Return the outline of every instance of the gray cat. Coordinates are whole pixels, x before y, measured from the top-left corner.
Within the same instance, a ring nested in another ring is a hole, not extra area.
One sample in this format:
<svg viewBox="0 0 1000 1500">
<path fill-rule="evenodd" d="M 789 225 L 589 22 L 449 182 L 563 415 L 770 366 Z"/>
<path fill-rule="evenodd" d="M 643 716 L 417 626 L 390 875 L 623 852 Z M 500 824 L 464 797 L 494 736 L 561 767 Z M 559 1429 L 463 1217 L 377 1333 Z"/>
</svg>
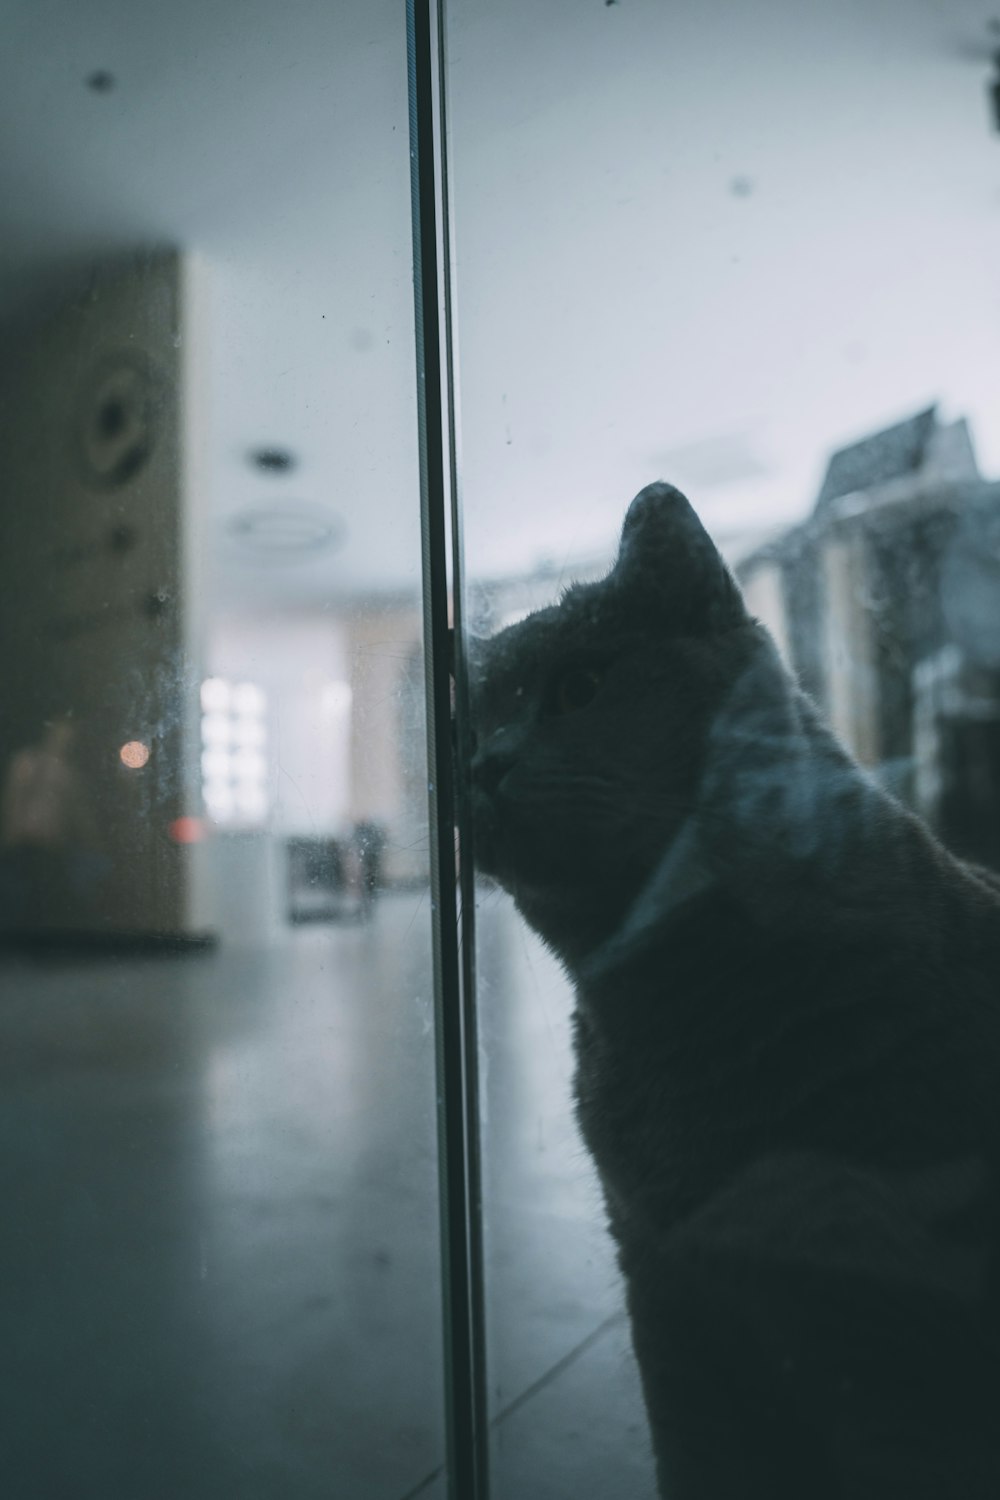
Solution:
<svg viewBox="0 0 1000 1500">
<path fill-rule="evenodd" d="M 475 745 L 472 792 L 478 863 L 511 893 L 521 913 L 561 958 L 576 988 L 577 1109 L 582 1132 L 598 1167 L 622 1269 L 663 1496 L 671 1500 L 1000 1498 L 1000 893 L 993 876 L 958 861 L 858 768 L 790 677 L 683 495 L 656 483 L 631 502 L 615 567 L 602 582 L 571 587 L 560 602 L 476 645 L 470 677 Z"/>
</svg>

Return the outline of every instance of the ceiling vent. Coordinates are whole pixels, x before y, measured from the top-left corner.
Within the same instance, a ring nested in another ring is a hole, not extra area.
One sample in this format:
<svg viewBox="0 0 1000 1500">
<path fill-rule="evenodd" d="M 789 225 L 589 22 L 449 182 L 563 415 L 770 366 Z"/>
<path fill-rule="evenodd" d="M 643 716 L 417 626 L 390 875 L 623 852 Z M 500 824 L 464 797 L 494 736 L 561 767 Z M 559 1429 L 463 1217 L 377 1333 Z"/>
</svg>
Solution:
<svg viewBox="0 0 1000 1500">
<path fill-rule="evenodd" d="M 345 527 L 340 518 L 323 506 L 304 502 L 292 502 L 279 505 L 250 506 L 230 517 L 226 523 L 227 535 L 242 554 L 256 558 L 293 562 L 341 547 L 345 536 Z"/>
</svg>

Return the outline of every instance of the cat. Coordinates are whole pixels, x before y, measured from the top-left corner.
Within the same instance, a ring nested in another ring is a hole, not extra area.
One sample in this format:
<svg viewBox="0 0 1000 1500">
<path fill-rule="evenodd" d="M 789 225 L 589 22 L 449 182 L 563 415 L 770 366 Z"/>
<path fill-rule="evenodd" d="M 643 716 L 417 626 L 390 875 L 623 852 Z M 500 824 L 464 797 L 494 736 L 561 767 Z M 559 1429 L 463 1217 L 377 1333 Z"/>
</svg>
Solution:
<svg viewBox="0 0 1000 1500">
<path fill-rule="evenodd" d="M 597 1166 L 624 1281 L 661 1491 L 666 1500 L 943 1500 L 1000 1497 L 1000 891 L 995 876 L 960 862 L 850 758 L 790 675 L 684 495 L 660 482 L 644 489 L 627 508 L 616 564 L 601 582 L 572 585 L 559 603 L 470 646 L 471 794 L 477 865 L 511 894 L 519 911 L 561 960 L 575 988 L 576 1109 L 581 1132 Z"/>
</svg>

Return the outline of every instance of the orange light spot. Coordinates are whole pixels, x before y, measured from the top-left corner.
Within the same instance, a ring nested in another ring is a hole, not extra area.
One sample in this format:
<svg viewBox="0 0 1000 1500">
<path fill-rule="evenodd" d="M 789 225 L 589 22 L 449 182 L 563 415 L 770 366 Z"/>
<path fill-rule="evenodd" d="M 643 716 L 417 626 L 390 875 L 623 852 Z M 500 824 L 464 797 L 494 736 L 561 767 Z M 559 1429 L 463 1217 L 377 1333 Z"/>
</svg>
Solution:
<svg viewBox="0 0 1000 1500">
<path fill-rule="evenodd" d="M 195 816 L 180 816 L 171 822 L 168 829 L 168 833 L 171 840 L 179 844 L 192 844 L 202 841 L 205 836 L 205 827 L 203 821 Z"/>
<path fill-rule="evenodd" d="M 119 753 L 120 759 L 123 765 L 130 769 L 140 769 L 146 765 L 150 757 L 150 748 L 141 741 L 130 741 L 121 746 Z"/>
</svg>

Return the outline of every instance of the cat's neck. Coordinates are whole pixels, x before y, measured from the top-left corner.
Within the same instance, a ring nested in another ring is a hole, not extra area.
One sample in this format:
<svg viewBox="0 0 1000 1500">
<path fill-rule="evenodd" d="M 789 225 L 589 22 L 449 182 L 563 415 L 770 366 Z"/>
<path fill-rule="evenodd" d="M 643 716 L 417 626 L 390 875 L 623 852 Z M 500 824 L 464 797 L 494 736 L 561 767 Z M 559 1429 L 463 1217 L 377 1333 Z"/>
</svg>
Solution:
<svg viewBox="0 0 1000 1500">
<path fill-rule="evenodd" d="M 579 987 L 650 968 L 652 950 L 660 952 L 668 970 L 671 948 L 688 928 L 688 914 L 720 895 L 720 926 L 706 947 L 730 941 L 725 925 L 738 910 L 751 931 L 782 948 L 801 939 L 815 952 L 835 952 L 844 943 L 864 943 L 870 936 L 893 940 L 935 963 L 951 941 L 997 944 L 1000 910 L 995 888 L 953 859 L 921 824 L 859 768 L 826 728 L 768 646 L 758 653 L 734 685 L 710 732 L 700 786 L 687 817 L 648 873 L 628 889 L 620 883 L 587 890 L 567 886 L 514 893 L 522 914 L 562 959 Z"/>
<path fill-rule="evenodd" d="M 694 821 L 690 818 L 649 874 L 633 892 L 603 889 L 590 892 L 567 888 L 518 886 L 513 893 L 520 913 L 563 962 L 577 985 L 597 976 L 613 972 L 652 941 L 658 941 L 674 916 L 716 884 L 703 857 Z"/>
<path fill-rule="evenodd" d="M 708 864 L 697 822 L 689 817 L 628 906 L 621 919 L 602 941 L 590 946 L 577 971 L 579 982 L 592 983 L 629 965 L 652 945 L 659 946 L 686 914 L 692 903 L 717 888 L 718 883 Z"/>
</svg>

